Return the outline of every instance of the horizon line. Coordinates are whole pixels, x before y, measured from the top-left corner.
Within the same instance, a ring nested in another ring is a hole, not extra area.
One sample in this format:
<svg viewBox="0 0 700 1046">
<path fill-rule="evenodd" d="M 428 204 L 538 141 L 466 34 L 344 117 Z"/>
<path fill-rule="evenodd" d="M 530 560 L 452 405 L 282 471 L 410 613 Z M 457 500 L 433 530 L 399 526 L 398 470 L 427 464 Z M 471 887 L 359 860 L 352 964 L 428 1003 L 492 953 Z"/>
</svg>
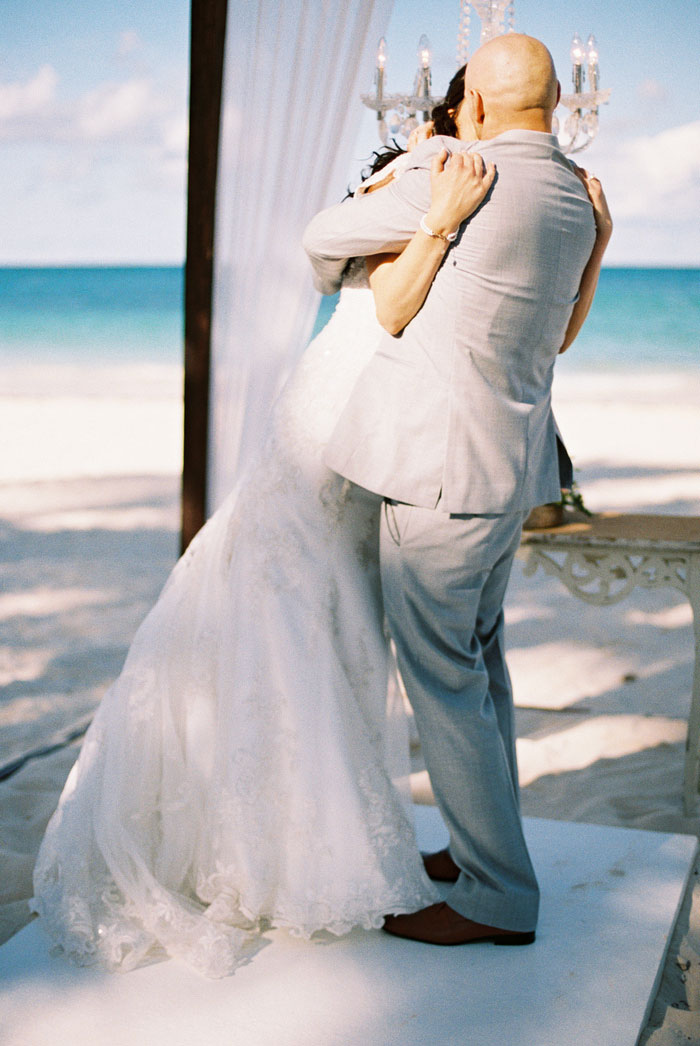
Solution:
<svg viewBox="0 0 700 1046">
<path fill-rule="evenodd" d="M 185 259 L 179 261 L 129 261 L 117 260 L 27 261 L 8 261 L 0 260 L 0 270 L 15 269 L 78 269 L 177 268 L 184 268 L 186 263 Z M 603 269 L 646 269 L 691 270 L 700 269 L 700 259 L 694 262 L 630 261 L 616 261 L 602 266 Z"/>
</svg>

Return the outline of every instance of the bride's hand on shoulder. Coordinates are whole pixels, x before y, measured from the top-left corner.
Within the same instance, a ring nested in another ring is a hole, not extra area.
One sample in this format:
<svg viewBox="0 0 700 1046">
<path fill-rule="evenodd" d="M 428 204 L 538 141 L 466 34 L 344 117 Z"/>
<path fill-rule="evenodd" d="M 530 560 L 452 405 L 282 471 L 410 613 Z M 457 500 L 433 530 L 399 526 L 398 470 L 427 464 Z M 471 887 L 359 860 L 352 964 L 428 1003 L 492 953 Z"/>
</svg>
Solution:
<svg viewBox="0 0 700 1046">
<path fill-rule="evenodd" d="M 480 154 L 473 152 L 454 152 L 447 162 L 448 151 L 444 149 L 433 158 L 431 165 L 431 205 L 426 220 L 431 229 L 441 233 L 454 232 L 465 219 L 470 216 L 484 199 L 492 185 L 496 174 L 495 163 L 485 164 Z"/>
<path fill-rule="evenodd" d="M 407 152 L 411 152 L 422 142 L 434 136 L 434 125 L 433 121 L 427 121 L 416 126 L 411 132 L 407 140 Z"/>
<path fill-rule="evenodd" d="M 606 243 L 612 236 L 613 224 L 607 201 L 600 181 L 584 169 L 574 164 L 574 171 L 583 184 L 593 208 L 594 218 L 596 227 L 597 239 Z"/>
</svg>

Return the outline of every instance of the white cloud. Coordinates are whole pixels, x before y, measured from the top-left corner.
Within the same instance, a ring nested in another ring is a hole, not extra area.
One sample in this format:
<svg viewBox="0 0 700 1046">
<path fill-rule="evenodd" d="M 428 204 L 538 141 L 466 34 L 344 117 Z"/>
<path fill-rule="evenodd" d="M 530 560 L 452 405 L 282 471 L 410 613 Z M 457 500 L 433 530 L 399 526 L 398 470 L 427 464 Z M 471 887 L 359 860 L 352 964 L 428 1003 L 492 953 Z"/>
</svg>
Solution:
<svg viewBox="0 0 700 1046">
<path fill-rule="evenodd" d="M 142 49 L 143 43 L 137 31 L 133 29 L 128 29 L 120 32 L 117 42 L 116 54 L 119 59 L 125 59 Z"/>
<path fill-rule="evenodd" d="M 0 84 L 0 144 L 7 160 L 12 184 L 6 184 L 2 218 L 4 260 L 53 260 L 99 258 L 101 250 L 106 258 L 177 258 L 181 256 L 187 161 L 187 112 L 184 91 L 163 85 L 147 75 L 127 75 L 100 83 L 74 97 L 63 96 L 55 70 L 45 67 L 21 83 Z M 42 236 L 29 231 L 38 225 Z"/>
<path fill-rule="evenodd" d="M 186 156 L 188 145 L 188 117 L 184 114 L 180 116 L 164 122 L 163 127 L 162 147 L 165 153 L 169 156 Z"/>
<path fill-rule="evenodd" d="M 154 119 L 161 115 L 165 106 L 163 99 L 157 96 L 150 81 L 142 79 L 133 79 L 120 83 L 106 83 L 89 92 L 80 99 L 74 121 L 74 130 L 79 138 L 94 139 L 108 139 L 121 138 L 125 135 L 140 135 L 152 126 Z"/>
<path fill-rule="evenodd" d="M 604 126 L 599 137 L 589 150 L 577 157 L 578 162 L 600 178 L 608 200 L 614 221 L 614 233 L 606 255 L 606 264 L 700 265 L 700 241 L 696 232 L 700 224 L 700 120 L 667 129 L 659 133 L 626 138 L 622 135 L 612 134 L 609 127 Z"/>
<path fill-rule="evenodd" d="M 54 147 L 95 147 L 112 143 L 124 146 L 147 146 L 159 149 L 171 159 L 174 155 L 184 157 L 187 141 L 184 100 L 180 96 L 174 97 L 147 76 L 136 76 L 114 81 L 106 81 L 70 100 L 61 100 L 57 74 L 51 66 L 45 66 L 25 82 L 0 84 L 0 141 Z"/>
<path fill-rule="evenodd" d="M 33 77 L 24 82 L 17 82 L 5 84 L 0 84 L 0 121 L 5 122 L 11 121 L 46 111 L 54 101 L 58 77 L 52 66 L 44 64 Z"/>
<path fill-rule="evenodd" d="M 653 137 L 640 138 L 630 143 L 630 159 L 633 167 L 638 167 L 644 173 L 649 194 L 653 193 L 658 200 L 682 195 L 689 191 L 700 189 L 700 120 L 692 123 L 669 129 Z"/>
<path fill-rule="evenodd" d="M 648 219 L 656 215 L 670 223 L 700 214 L 700 120 L 669 129 L 655 135 L 643 136 L 617 143 L 609 152 L 596 149 L 596 156 L 590 158 L 590 168 L 602 181 L 615 218 Z M 588 167 L 588 157 L 581 162 Z"/>
<path fill-rule="evenodd" d="M 655 103 L 662 103 L 667 101 L 668 95 L 666 87 L 659 81 L 653 78 L 647 78 L 637 86 L 637 95 L 640 100 L 644 102 Z"/>
</svg>

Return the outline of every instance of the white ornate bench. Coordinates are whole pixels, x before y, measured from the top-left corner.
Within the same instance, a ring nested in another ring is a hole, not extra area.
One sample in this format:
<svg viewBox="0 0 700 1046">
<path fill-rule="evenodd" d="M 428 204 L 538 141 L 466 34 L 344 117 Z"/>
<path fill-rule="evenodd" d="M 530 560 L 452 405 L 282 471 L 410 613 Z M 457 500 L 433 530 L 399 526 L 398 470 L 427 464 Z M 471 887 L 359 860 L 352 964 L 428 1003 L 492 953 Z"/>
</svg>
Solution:
<svg viewBox="0 0 700 1046">
<path fill-rule="evenodd" d="M 569 523 L 559 527 L 524 532 L 522 542 L 525 558 L 525 574 L 530 577 L 541 566 L 547 574 L 558 578 L 574 596 L 595 605 L 610 605 L 621 601 L 638 586 L 646 588 L 671 587 L 685 594 L 692 608 L 695 646 L 695 660 L 684 772 L 683 801 L 686 814 L 691 816 L 696 812 L 700 779 L 700 517 L 649 515 L 601 514 L 582 522 Z"/>
</svg>

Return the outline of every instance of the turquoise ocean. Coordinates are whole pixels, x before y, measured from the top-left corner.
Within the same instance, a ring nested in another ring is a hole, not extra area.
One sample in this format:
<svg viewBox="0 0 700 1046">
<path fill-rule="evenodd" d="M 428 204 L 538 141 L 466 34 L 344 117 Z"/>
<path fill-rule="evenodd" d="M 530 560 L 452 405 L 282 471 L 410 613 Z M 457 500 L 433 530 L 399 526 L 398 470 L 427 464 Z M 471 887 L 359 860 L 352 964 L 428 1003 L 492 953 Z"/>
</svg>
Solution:
<svg viewBox="0 0 700 1046">
<path fill-rule="evenodd" d="M 183 300 L 183 271 L 181 267 L 44 267 L 40 268 L 0 268 L 0 367 L 72 364 L 87 368 L 136 364 L 180 364 L 182 360 Z M 604 268 L 596 298 L 583 332 L 558 366 L 567 371 L 657 371 L 694 369 L 700 362 L 700 269 Z M 327 322 L 335 305 L 335 298 L 322 299 L 315 330 Z"/>
</svg>

